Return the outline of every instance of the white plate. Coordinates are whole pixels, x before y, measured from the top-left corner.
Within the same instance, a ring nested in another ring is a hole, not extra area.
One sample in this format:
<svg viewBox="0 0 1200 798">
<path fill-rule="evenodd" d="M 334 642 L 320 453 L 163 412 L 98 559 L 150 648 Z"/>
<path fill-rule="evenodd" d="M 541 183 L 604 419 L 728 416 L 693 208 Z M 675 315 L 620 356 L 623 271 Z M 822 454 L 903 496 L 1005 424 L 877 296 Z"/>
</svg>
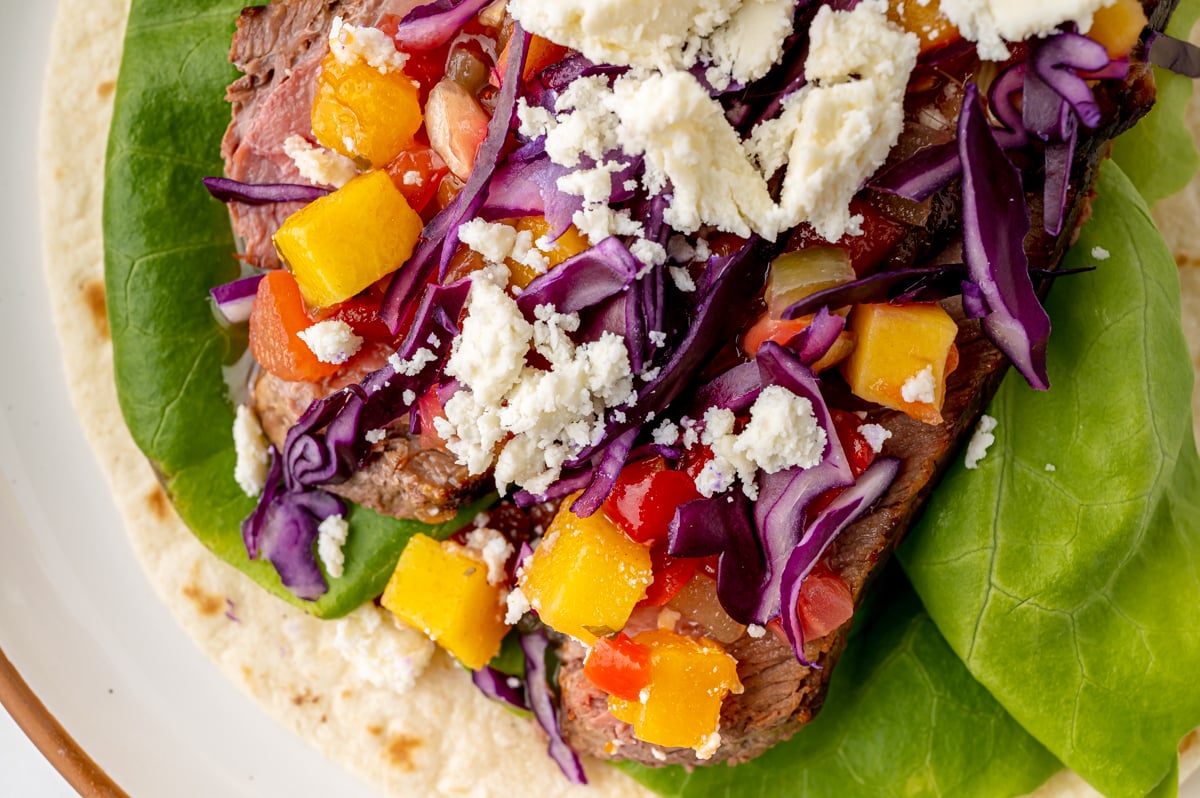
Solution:
<svg viewBox="0 0 1200 798">
<path fill-rule="evenodd" d="M 37 114 L 54 4 L 5 1 L 6 27 L 12 33 L 0 51 L 0 104 L 6 120 L 0 128 L 0 157 L 6 178 L 0 206 L 0 239 L 5 242 L 4 284 L 0 294 L 0 327 L 4 372 L 0 382 L 0 524 L 5 548 L 0 560 L 0 646 L 51 713 L 116 783 L 132 796 L 221 797 L 318 795 L 353 798 L 374 793 L 316 754 L 229 684 L 187 639 L 155 597 L 135 561 L 103 479 L 73 414 L 49 313 L 50 302 L 39 266 L 38 224 L 35 199 Z M 1200 798 L 1200 780 L 1194 779 L 1185 794 Z"/>
</svg>

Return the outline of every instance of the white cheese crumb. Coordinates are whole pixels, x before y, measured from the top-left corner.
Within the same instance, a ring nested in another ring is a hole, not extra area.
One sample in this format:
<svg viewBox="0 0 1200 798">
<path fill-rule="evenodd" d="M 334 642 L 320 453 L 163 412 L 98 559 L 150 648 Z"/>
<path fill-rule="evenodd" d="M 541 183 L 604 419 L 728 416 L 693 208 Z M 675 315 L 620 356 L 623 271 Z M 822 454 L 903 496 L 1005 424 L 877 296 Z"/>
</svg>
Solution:
<svg viewBox="0 0 1200 798">
<path fill-rule="evenodd" d="M 399 357 L 399 353 L 392 353 L 388 358 L 388 362 L 399 376 L 414 376 L 421 372 L 428 364 L 437 361 L 437 356 L 427 348 L 422 347 L 417 350 L 410 359 L 405 360 Z"/>
<path fill-rule="evenodd" d="M 1111 252 L 1100 246 L 1094 246 L 1091 251 L 1091 256 L 1098 261 L 1103 261 L 1109 259 L 1111 256 Z"/>
<path fill-rule="evenodd" d="M 422 173 L 413 169 L 404 173 L 402 177 L 403 184 L 409 186 L 414 186 L 421 185 L 424 179 Z"/>
<path fill-rule="evenodd" d="M 940 12 L 956 26 L 965 38 L 977 42 L 980 58 L 1001 62 L 1011 55 L 1004 42 L 1020 42 L 1035 36 L 1046 36 L 1066 22 L 1075 22 L 1081 32 L 1086 33 L 1091 27 L 1094 13 L 1102 7 L 1112 4 L 1112 0 L 1057 0 L 1053 2 L 1038 2 L 1034 0 L 941 0 Z"/>
<path fill-rule="evenodd" d="M 694 749 L 697 759 L 702 761 L 710 759 L 714 755 L 721 745 L 721 737 L 719 731 L 715 731 L 705 737 L 701 745 Z"/>
<path fill-rule="evenodd" d="M 655 367 L 639 374 L 639 378 L 645 382 L 649 383 L 657 379 L 660 373 L 661 369 L 660 367 Z"/>
<path fill-rule="evenodd" d="M 505 568 L 507 561 L 514 551 L 512 544 L 499 532 L 486 527 L 474 529 L 466 535 L 466 541 L 467 547 L 477 552 L 487 567 L 488 573 L 487 580 L 490 585 L 498 585 L 507 582 L 507 572 Z"/>
<path fill-rule="evenodd" d="M 696 291 L 696 285 L 690 273 L 686 268 L 678 266 L 670 266 L 668 269 L 669 274 L 676 287 L 683 293 L 691 293 Z"/>
<path fill-rule="evenodd" d="M 668 419 L 664 419 L 656 429 L 652 432 L 652 439 L 655 444 L 662 446 L 673 446 L 679 441 L 680 435 L 679 427 L 675 423 Z"/>
<path fill-rule="evenodd" d="M 517 232 L 515 228 L 501 223 L 494 223 L 475 218 L 459 226 L 458 233 L 460 242 L 484 257 L 487 262 L 495 264 L 502 263 L 511 255 L 516 244 Z"/>
<path fill-rule="evenodd" d="M 324 519 L 318 527 L 318 535 L 317 548 L 319 557 L 330 577 L 339 578 L 344 574 L 344 556 L 343 547 L 346 542 L 349 530 L 348 524 L 342 515 L 336 514 Z"/>
<path fill-rule="evenodd" d="M 658 761 L 663 762 L 667 760 L 666 754 L 660 749 L 656 747 L 651 747 L 650 751 L 652 756 Z"/>
<path fill-rule="evenodd" d="M 364 439 L 371 444 L 375 444 L 383 441 L 386 437 L 386 431 L 382 429 L 369 429 L 364 435 Z"/>
<path fill-rule="evenodd" d="M 965 468 L 970 469 L 976 469 L 979 463 L 986 455 L 989 448 L 995 441 L 995 437 L 992 433 L 996 428 L 998 423 L 995 418 L 985 414 L 980 419 L 973 435 L 967 446 L 965 457 Z"/>
<path fill-rule="evenodd" d="M 518 623 L 524 615 L 532 609 L 528 599 L 519 587 L 514 587 L 508 594 L 506 600 L 506 614 L 504 622 L 510 626 Z"/>
<path fill-rule="evenodd" d="M 858 427 L 859 434 L 861 434 L 873 451 L 877 454 L 881 452 L 885 442 L 892 437 L 892 432 L 878 424 L 865 424 Z"/>
<path fill-rule="evenodd" d="M 343 364 L 356 354 L 362 346 L 363 340 L 360 336 L 356 335 L 350 325 L 341 320 L 332 319 L 319 322 L 297 333 L 320 362 L 331 364 Z"/>
<path fill-rule="evenodd" d="M 414 685 L 416 679 L 429 663 L 435 650 L 433 642 L 420 632 L 399 624 L 392 615 L 370 602 L 345 617 L 333 622 L 335 631 L 333 646 L 361 679 L 377 687 L 389 689 L 397 693 L 404 693 Z"/>
<path fill-rule="evenodd" d="M 648 338 L 652 346 L 657 348 L 661 348 L 665 346 L 667 341 L 667 334 L 663 331 L 655 331 L 653 330 L 648 333 Z"/>
<path fill-rule="evenodd" d="M 284 142 L 284 152 L 294 163 L 302 178 L 316 184 L 339 188 L 359 174 L 357 166 L 353 160 L 336 152 L 315 146 L 299 135 L 290 135 Z"/>
<path fill-rule="evenodd" d="M 339 63 L 352 66 L 357 63 L 365 63 L 384 74 L 393 71 L 402 71 L 407 61 L 408 55 L 398 50 L 393 39 L 378 28 L 346 24 L 338 15 L 333 21 L 329 36 L 330 51 Z"/>
<path fill-rule="evenodd" d="M 402 394 L 402 402 L 406 405 L 410 406 L 415 403 L 417 397 L 414 391 L 407 389 Z"/>
<path fill-rule="evenodd" d="M 764 637 L 766 633 L 766 627 L 756 624 L 749 624 L 746 628 L 746 632 L 751 638 L 758 639 Z"/>
<path fill-rule="evenodd" d="M 667 261 L 667 250 L 658 243 L 646 239 L 638 238 L 630 244 L 629 249 L 631 254 L 646 267 L 661 265 Z M 639 275 L 644 274 L 646 270 L 642 270 Z"/>
<path fill-rule="evenodd" d="M 901 396 L 904 401 L 910 403 L 918 403 L 933 404 L 936 399 L 936 386 L 931 365 L 927 365 L 925 368 L 908 378 L 901 387 Z"/>
<path fill-rule="evenodd" d="M 261 493 L 265 485 L 269 462 L 269 446 L 258 418 L 253 409 L 246 405 L 237 405 L 233 428 L 233 435 L 236 457 L 234 472 L 235 481 L 247 496 L 256 496 Z"/>
</svg>

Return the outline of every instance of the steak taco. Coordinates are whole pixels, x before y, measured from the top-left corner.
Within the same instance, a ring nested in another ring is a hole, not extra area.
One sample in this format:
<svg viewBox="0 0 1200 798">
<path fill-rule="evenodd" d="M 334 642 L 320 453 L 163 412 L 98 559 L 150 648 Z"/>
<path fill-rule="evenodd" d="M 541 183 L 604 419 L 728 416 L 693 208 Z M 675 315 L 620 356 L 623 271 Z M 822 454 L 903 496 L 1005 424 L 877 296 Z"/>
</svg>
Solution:
<svg viewBox="0 0 1200 798">
<path fill-rule="evenodd" d="M 536 794 L 635 790 L 629 777 L 664 795 L 791 794 L 800 779 L 813 794 L 1026 794 L 1066 764 L 1105 794 L 1143 794 L 1178 780 L 1178 744 L 1200 717 L 1187 677 L 1200 663 L 1200 586 L 1190 565 L 1200 550 L 1200 485 L 1175 266 L 1145 207 L 1180 186 L 1196 157 L 1180 126 L 1182 80 L 1148 64 L 1186 61 L 1188 46 L 1164 33 L 1174 4 L 1128 0 L 1016 11 L 985 3 L 692 2 L 643 8 L 635 2 L 292 2 L 242 9 L 234 2 L 168 9 L 133 3 L 105 174 L 106 296 L 120 409 L 162 488 L 118 463 L 115 492 L 131 497 L 132 535 L 159 589 L 230 673 L 334 757 L 400 794 L 505 791 L 518 782 Z M 134 508 L 164 495 L 217 562 L 180 529 Z"/>
</svg>

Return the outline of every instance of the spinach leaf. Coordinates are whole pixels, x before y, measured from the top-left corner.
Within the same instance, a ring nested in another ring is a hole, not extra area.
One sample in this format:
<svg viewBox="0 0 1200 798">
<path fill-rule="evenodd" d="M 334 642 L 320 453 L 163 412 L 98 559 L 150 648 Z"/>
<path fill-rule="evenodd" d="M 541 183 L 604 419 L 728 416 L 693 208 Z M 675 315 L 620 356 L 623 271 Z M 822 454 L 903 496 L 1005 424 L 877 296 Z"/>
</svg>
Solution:
<svg viewBox="0 0 1200 798">
<path fill-rule="evenodd" d="M 1172 771 L 1180 738 L 1200 723 L 1200 695 L 1194 680 L 1200 669 L 1200 462 L 1193 442 L 1191 408 L 1192 366 L 1179 326 L 1180 304 L 1177 269 L 1132 184 L 1114 163 L 1102 168 L 1093 215 L 1064 266 L 1092 265 L 1094 246 L 1112 253 L 1094 272 L 1059 283 L 1047 301 L 1055 326 L 1048 357 L 1054 389 L 1039 394 L 1010 374 L 988 412 L 999 420 L 995 444 L 976 472 L 955 465 L 898 555 L 917 591 L 947 641 L 975 676 L 1033 736 L 1103 793 L 1115 796 L 1147 794 Z"/>
<path fill-rule="evenodd" d="M 223 88 L 237 76 L 226 55 L 243 0 L 180 3 L 175 0 L 135 0 L 130 12 L 107 159 L 104 216 L 107 297 L 114 349 L 115 375 L 122 411 L 134 439 L 158 471 L 180 516 L 206 546 L 280 597 L 322 617 L 341 616 L 381 592 L 408 538 L 417 532 L 443 537 L 479 510 L 470 506 L 455 521 L 435 527 L 383 517 L 360 507 L 351 511 L 345 573 L 318 602 L 301 602 L 284 588 L 270 564 L 247 560 L 239 524 L 255 505 L 233 481 L 232 408 L 225 373 L 246 351 L 245 327 L 218 323 L 208 298 L 208 289 L 240 275 L 227 209 L 204 192 L 200 178 L 221 173 L 220 141 L 230 115 Z"/>
<path fill-rule="evenodd" d="M 1120 137 L 1114 145 L 1112 156 L 1129 177 L 1139 192 L 1150 205 L 1183 189 L 1200 166 L 1200 160 L 1190 131 L 1184 121 L 1184 111 L 1192 94 L 1194 80 L 1156 67 L 1152 69 L 1159 92 L 1155 106 L 1135 127 Z M 1200 0 L 1181 0 L 1167 27 L 1167 33 L 1185 40 L 1200 15 Z M 1162 164 L 1172 164 L 1170 169 L 1161 168 Z"/>
<path fill-rule="evenodd" d="M 899 573 L 885 576 L 876 590 L 878 614 L 852 639 L 832 678 L 829 695 L 819 716 L 790 739 L 756 760 L 734 767 L 716 766 L 686 771 L 680 766 L 658 769 L 622 764 L 622 769 L 644 784 L 666 796 L 682 798 L 723 795 L 757 798 L 804 796 L 808 798 L 885 798 L 889 796 L 977 796 L 989 798 L 1029 793 L 1062 766 L 1018 725 L 976 681 L 947 645 Z"/>
</svg>

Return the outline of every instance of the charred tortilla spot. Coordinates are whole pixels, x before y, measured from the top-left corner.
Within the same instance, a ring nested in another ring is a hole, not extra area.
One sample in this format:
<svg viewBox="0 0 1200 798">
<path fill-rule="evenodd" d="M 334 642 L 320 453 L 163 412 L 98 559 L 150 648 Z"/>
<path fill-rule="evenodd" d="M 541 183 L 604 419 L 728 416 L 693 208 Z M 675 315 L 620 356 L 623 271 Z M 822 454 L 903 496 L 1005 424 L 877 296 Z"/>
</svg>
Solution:
<svg viewBox="0 0 1200 798">
<path fill-rule="evenodd" d="M 108 319 L 105 287 L 102 279 L 96 278 L 84 283 L 80 289 L 86 307 L 101 339 L 110 340 L 110 331 Z"/>
<path fill-rule="evenodd" d="M 384 729 L 381 725 L 375 724 L 371 724 L 366 727 L 367 732 L 372 736 L 377 737 L 382 736 Z"/>
<path fill-rule="evenodd" d="M 182 594 L 191 601 L 202 616 L 211 617 L 222 613 L 225 605 L 223 598 L 208 593 L 195 584 L 189 583 L 182 590 Z"/>
<path fill-rule="evenodd" d="M 111 80 L 107 80 L 97 84 L 96 91 L 97 96 L 103 99 L 112 95 L 115 89 L 115 81 Z"/>
<path fill-rule="evenodd" d="M 412 758 L 412 751 L 421 745 L 422 741 L 417 738 L 402 734 L 398 734 L 388 739 L 385 755 L 390 765 L 407 772 L 413 772 L 416 768 Z"/>
<path fill-rule="evenodd" d="M 291 697 L 291 703 L 295 706 L 299 707 L 308 704 L 316 704 L 320 702 L 321 698 L 306 688 Z"/>
<path fill-rule="evenodd" d="M 172 511 L 169 499 L 161 486 L 156 485 L 149 495 L 146 498 L 147 507 L 155 518 L 161 522 L 166 521 L 170 518 Z"/>
</svg>

